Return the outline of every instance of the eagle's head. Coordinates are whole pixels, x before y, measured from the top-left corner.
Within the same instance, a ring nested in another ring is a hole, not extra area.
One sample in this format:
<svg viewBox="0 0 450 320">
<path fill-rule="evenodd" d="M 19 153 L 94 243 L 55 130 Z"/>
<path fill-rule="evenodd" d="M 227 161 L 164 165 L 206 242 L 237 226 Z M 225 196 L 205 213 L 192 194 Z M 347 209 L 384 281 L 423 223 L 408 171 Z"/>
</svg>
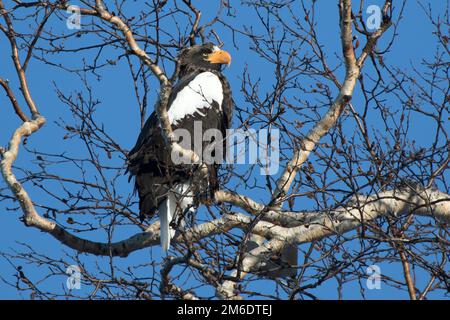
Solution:
<svg viewBox="0 0 450 320">
<path fill-rule="evenodd" d="M 220 71 L 223 64 L 229 65 L 231 62 L 231 55 L 226 51 L 222 50 L 217 46 L 212 43 L 206 43 L 201 45 L 196 45 L 183 49 L 181 53 L 179 58 L 180 64 L 180 77 L 200 69 Z"/>
</svg>

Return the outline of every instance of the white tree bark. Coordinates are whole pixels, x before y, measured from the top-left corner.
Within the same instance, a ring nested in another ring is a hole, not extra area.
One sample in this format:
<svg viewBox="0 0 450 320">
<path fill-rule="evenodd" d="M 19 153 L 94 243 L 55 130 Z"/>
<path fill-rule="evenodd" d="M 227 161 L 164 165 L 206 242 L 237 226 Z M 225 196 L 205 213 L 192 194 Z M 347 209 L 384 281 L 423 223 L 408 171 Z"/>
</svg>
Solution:
<svg viewBox="0 0 450 320">
<path fill-rule="evenodd" d="M 329 236 L 343 234 L 383 216 L 391 216 L 416 215 L 434 218 L 437 223 L 450 224 L 450 195 L 441 192 L 433 189 L 411 189 L 402 191 L 386 191 L 377 195 L 365 196 L 359 196 L 358 201 L 363 205 L 357 206 L 350 206 L 327 212 L 311 212 L 309 222 L 304 222 L 304 215 L 300 214 L 298 222 L 303 224 L 296 227 L 282 227 L 266 221 L 258 222 L 252 232 L 271 239 L 261 246 L 249 252 L 243 260 L 240 276 L 244 276 L 248 272 L 254 272 L 263 265 L 274 252 L 280 252 L 286 243 L 297 244 L 306 243 Z M 226 299 L 235 298 L 233 281 L 226 281 L 218 290 L 219 296 Z M 251 219 L 238 215 L 235 219 L 250 223 Z M 295 220 L 294 213 L 289 213 L 290 218 Z M 276 213 L 272 212 L 271 216 L 278 214 L 282 215 L 285 213 Z"/>
</svg>

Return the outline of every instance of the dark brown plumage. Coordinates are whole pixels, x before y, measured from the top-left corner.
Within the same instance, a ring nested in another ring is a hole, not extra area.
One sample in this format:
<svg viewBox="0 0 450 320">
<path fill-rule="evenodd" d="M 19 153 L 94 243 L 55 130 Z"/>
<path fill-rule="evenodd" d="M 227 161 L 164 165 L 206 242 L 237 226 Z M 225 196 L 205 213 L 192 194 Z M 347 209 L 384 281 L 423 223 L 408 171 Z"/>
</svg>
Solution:
<svg viewBox="0 0 450 320">
<path fill-rule="evenodd" d="M 161 239 L 166 236 L 163 229 L 168 228 L 164 223 L 170 224 L 174 215 L 195 205 L 200 197 L 208 197 L 218 188 L 217 181 L 217 170 L 218 164 L 208 164 L 208 177 L 199 181 L 194 180 L 199 167 L 199 164 L 180 164 L 176 165 L 172 162 L 170 151 L 165 145 L 156 114 L 152 113 L 146 122 L 133 149 L 129 153 L 129 171 L 135 178 L 135 186 L 139 196 L 139 206 L 141 219 L 159 212 L 161 223 Z M 173 130 L 181 128 L 185 129 L 194 137 L 194 122 L 200 121 L 203 133 L 209 129 L 218 129 L 226 138 L 226 129 L 230 128 L 233 106 L 231 90 L 228 82 L 221 72 L 222 65 L 229 63 L 231 58 L 227 52 L 220 50 L 211 43 L 185 48 L 180 54 L 180 67 L 179 80 L 172 90 L 168 104 L 169 119 Z M 192 151 L 194 146 L 192 140 L 188 145 Z M 203 148 L 210 143 L 203 141 Z M 168 200 L 176 200 L 176 205 Z M 168 248 L 168 244 L 162 244 Z"/>
</svg>

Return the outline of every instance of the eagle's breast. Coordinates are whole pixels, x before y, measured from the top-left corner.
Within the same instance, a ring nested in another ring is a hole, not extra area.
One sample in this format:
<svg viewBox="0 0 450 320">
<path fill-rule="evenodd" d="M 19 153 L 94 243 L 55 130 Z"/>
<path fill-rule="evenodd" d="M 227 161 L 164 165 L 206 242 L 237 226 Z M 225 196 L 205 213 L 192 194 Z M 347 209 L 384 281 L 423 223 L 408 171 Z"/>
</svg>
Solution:
<svg viewBox="0 0 450 320">
<path fill-rule="evenodd" d="M 181 90 L 177 93 L 175 98 L 169 108 L 168 112 L 169 122 L 172 124 L 176 124 L 188 115 L 197 115 L 204 116 L 202 110 L 211 108 L 214 100 L 217 103 L 220 110 L 223 99 L 223 90 L 220 78 L 214 73 L 207 71 L 199 74 L 192 80 Z"/>
</svg>

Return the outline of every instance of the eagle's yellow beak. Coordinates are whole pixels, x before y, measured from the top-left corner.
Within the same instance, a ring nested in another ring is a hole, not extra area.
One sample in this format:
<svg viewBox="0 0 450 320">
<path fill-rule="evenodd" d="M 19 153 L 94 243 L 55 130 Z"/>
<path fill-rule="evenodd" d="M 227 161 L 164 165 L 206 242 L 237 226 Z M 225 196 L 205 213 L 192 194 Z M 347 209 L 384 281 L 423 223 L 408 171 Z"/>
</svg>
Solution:
<svg viewBox="0 0 450 320">
<path fill-rule="evenodd" d="M 209 61 L 211 63 L 225 64 L 230 65 L 231 61 L 231 56 L 227 51 L 221 50 L 217 50 L 207 56 L 205 60 Z"/>
</svg>

